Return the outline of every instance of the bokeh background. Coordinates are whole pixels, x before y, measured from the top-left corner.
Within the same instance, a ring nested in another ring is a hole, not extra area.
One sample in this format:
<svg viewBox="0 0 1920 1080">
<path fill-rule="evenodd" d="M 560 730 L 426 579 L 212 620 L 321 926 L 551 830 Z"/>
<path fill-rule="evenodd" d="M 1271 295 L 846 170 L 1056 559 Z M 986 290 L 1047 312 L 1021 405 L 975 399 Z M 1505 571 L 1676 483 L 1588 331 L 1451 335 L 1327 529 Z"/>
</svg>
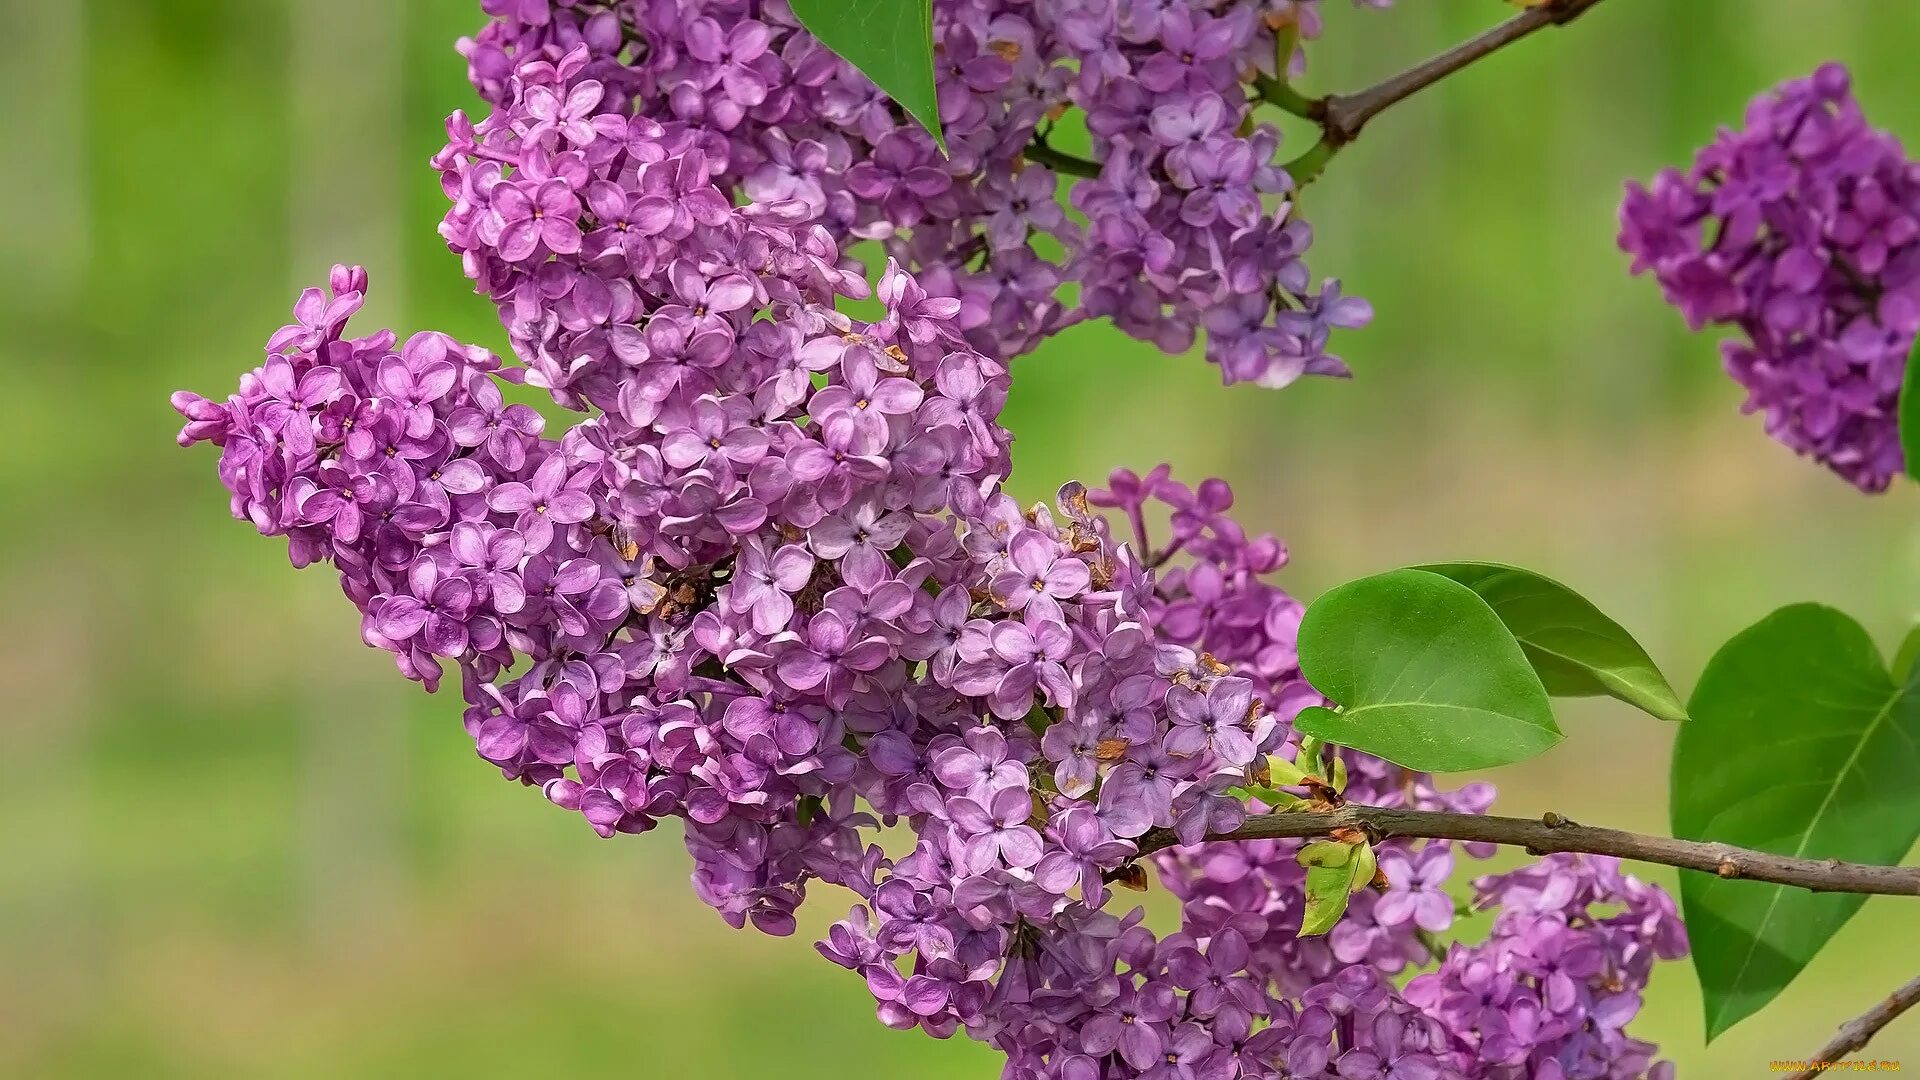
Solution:
<svg viewBox="0 0 1920 1080">
<path fill-rule="evenodd" d="M 425 697 L 359 641 L 329 572 L 290 573 L 281 547 L 228 518 L 209 449 L 175 450 L 169 390 L 225 393 L 303 286 L 339 260 L 368 264 L 375 284 L 361 327 L 436 328 L 504 350 L 504 334 L 433 232 L 444 202 L 427 162 L 448 111 L 475 104 L 450 44 L 481 21 L 472 0 L 0 0 L 0 208 L 0 754 L 0 1073 L 23 1076 L 290 1076 L 991 1077 L 994 1054 L 879 1027 L 861 982 L 816 958 L 810 940 L 845 904 L 823 893 L 796 938 L 733 933 L 693 898 L 674 830 L 607 842 L 475 760 L 452 696 Z M 1103 326 L 1080 327 L 1019 364 L 1010 416 L 1022 499 L 1044 498 L 1062 481 L 1171 459 L 1186 478 L 1229 477 L 1247 523 L 1288 537 L 1296 560 L 1284 582 L 1304 598 L 1344 578 L 1414 561 L 1473 556 L 1525 563 L 1577 585 L 1637 632 L 1685 692 L 1716 644 L 1781 603 L 1817 598 L 1857 614 L 1889 648 L 1920 611 L 1920 500 L 1911 489 L 1869 500 L 1765 440 L 1715 359 L 1613 248 L 1620 183 L 1683 158 L 1762 87 L 1833 57 L 1850 62 L 1874 120 L 1920 143 L 1920 5 L 1894 0 L 1612 0 L 1569 29 L 1541 34 L 1380 118 L 1308 194 L 1317 266 L 1375 302 L 1379 321 L 1341 341 L 1358 379 L 1223 391 L 1198 358 L 1165 358 Z M 1750 1074 L 1819 1046 L 1833 1026 L 1912 974 L 1920 953 L 1920 907 L 1876 899 L 1774 1007 L 1705 1048 L 1696 985 L 1684 963 L 1662 969 L 1640 1026 L 1694 1076 Z M 1559 751 L 1498 775 L 1502 809 L 1660 830 L 1670 729 L 1616 704 L 1573 702 Z M 1331 1 L 1308 89 L 1358 87 L 1506 15 L 1494 0 L 1410 0 L 1382 14 Z M 1920 1018 L 1907 1019 L 1873 1048 L 1920 1069 Z"/>
</svg>

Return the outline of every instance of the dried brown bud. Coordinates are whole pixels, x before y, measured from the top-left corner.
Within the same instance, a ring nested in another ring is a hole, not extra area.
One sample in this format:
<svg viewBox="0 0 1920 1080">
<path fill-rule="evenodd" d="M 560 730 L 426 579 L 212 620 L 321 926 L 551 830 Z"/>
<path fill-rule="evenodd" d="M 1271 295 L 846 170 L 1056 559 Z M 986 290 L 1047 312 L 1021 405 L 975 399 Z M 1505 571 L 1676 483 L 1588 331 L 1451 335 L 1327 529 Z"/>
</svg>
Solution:
<svg viewBox="0 0 1920 1080">
<path fill-rule="evenodd" d="M 1022 53 L 1021 47 L 1018 42 L 1009 40 L 992 40 L 987 43 L 987 49 L 1008 63 L 1012 63 L 1018 60 Z"/>
<path fill-rule="evenodd" d="M 1304 777 L 1300 785 L 1307 790 L 1309 798 L 1319 805 L 1316 809 L 1323 809 L 1337 807 L 1344 804 L 1344 799 L 1339 792 L 1319 777 L 1309 775 Z"/>
<path fill-rule="evenodd" d="M 1104 559 L 1089 565 L 1089 569 L 1091 580 L 1096 589 L 1107 590 L 1113 583 L 1113 574 L 1111 565 Z"/>
<path fill-rule="evenodd" d="M 1096 746 L 1096 761 L 1102 764 L 1111 764 L 1120 760 L 1125 754 L 1130 745 L 1129 740 L 1118 738 L 1101 739 Z"/>
<path fill-rule="evenodd" d="M 1202 652 L 1199 657 L 1199 663 L 1208 670 L 1217 675 L 1223 675 L 1230 674 L 1232 670 L 1230 666 L 1220 661 L 1209 653 Z"/>
<path fill-rule="evenodd" d="M 1091 517 L 1086 486 L 1078 481 L 1070 481 L 1062 486 L 1058 494 L 1058 501 L 1071 517 L 1082 519 Z"/>
<path fill-rule="evenodd" d="M 1146 870 L 1138 863 L 1129 863 L 1112 872 L 1110 876 L 1111 883 L 1135 892 L 1144 892 L 1147 888 Z"/>
<path fill-rule="evenodd" d="M 631 562 L 640 556 L 640 545 L 626 527 L 615 522 L 609 529 L 608 535 L 611 543 L 622 561 Z"/>
</svg>

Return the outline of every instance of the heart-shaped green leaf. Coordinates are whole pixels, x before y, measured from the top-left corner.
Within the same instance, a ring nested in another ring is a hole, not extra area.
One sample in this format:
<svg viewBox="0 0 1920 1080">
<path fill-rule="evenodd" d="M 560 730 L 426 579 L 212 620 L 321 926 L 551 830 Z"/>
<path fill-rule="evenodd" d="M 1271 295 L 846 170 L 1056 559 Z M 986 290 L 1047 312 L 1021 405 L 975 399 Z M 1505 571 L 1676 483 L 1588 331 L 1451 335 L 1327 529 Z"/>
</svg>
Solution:
<svg viewBox="0 0 1920 1080">
<path fill-rule="evenodd" d="M 1908 476 L 1920 480 L 1920 341 L 1910 354 L 1898 404 L 1898 420 L 1900 440 L 1904 456 L 1904 467 Z"/>
<path fill-rule="evenodd" d="M 1663 720 L 1678 721 L 1687 718 L 1682 703 L 1647 653 L 1626 630 L 1569 587 L 1532 571 L 1496 563 L 1460 562 L 1419 566 L 1470 587 L 1489 604 L 1518 641 L 1550 696 L 1612 696 Z"/>
<path fill-rule="evenodd" d="M 1895 683 L 1865 630 L 1847 615 L 1823 605 L 1805 604 L 1782 608 L 1729 641 L 1709 663 L 1690 702 L 1691 721 L 1679 729 L 1672 764 L 1671 819 L 1675 837 L 1717 841 L 1793 856 L 1891 864 L 1908 854 L 1920 831 L 1920 678 Z M 1775 997 L 1860 906 L 1864 896 L 1820 893 L 1689 872 L 1681 875 L 1682 903 L 1704 999 L 1707 1036 L 1713 1038 Z"/>
<path fill-rule="evenodd" d="M 826 46 L 857 69 L 924 126 L 945 153 L 936 93 L 932 40 L 931 0 L 789 0 L 789 6 L 800 23 Z"/>
<path fill-rule="evenodd" d="M 1342 709 L 1308 708 L 1295 720 L 1296 730 L 1422 771 L 1447 772 L 1507 765 L 1539 754 L 1561 739 L 1544 687 L 1514 637 L 1487 602 L 1469 588 L 1442 575 L 1419 569 L 1401 569 L 1343 584 L 1321 596 L 1306 612 L 1298 636 L 1301 669 L 1312 686 Z"/>
</svg>

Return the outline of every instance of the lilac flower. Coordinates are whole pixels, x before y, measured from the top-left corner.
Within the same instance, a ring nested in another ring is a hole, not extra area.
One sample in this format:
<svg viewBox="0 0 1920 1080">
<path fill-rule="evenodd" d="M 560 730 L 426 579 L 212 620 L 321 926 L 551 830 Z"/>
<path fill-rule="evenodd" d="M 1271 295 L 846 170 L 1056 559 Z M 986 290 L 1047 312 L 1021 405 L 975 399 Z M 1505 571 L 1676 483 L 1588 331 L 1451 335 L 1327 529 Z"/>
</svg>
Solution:
<svg viewBox="0 0 1920 1080">
<path fill-rule="evenodd" d="M 778 656 L 779 679 L 790 688 L 804 692 L 825 685 L 830 698 L 844 698 L 859 675 L 873 670 L 886 660 L 889 646 L 884 639 L 874 636 L 858 636 L 857 625 L 836 611 L 826 609 L 810 618 L 803 634 L 788 633 Z"/>
<path fill-rule="evenodd" d="M 1149 981 L 1139 991 L 1128 985 L 1123 987 L 1109 1011 L 1104 1011 L 1085 1021 L 1079 1032 L 1080 1049 L 1097 1056 L 1117 1052 L 1134 1069 L 1143 1070 L 1160 1063 L 1164 1057 L 1168 1033 L 1165 1024 L 1178 1014 L 1179 1005 L 1170 984 Z"/>
<path fill-rule="evenodd" d="M 1034 870 L 1035 881 L 1050 892 L 1061 896 L 1078 887 L 1088 902 L 1097 904 L 1106 893 L 1102 868 L 1120 863 L 1134 851 L 1134 845 L 1109 833 L 1091 808 L 1081 805 L 1070 808 L 1049 822 L 1048 834 L 1058 845 L 1046 852 Z"/>
<path fill-rule="evenodd" d="M 1021 870 L 1038 863 L 1044 851 L 1039 834 L 1026 823 L 1033 811 L 1031 796 L 1023 787 L 1006 787 L 997 791 L 985 806 L 964 797 L 948 804 L 948 812 L 964 841 L 959 862 L 971 873 L 984 873 L 998 864 Z"/>
<path fill-rule="evenodd" d="M 1009 569 L 993 580 L 993 591 L 1004 607 L 1011 611 L 1019 611 L 1036 602 L 1043 605 L 1042 610 L 1058 611 L 1058 601 L 1075 597 L 1088 588 L 1091 580 L 1086 564 L 1037 530 L 1023 530 L 1013 538 L 1008 547 Z"/>
<path fill-rule="evenodd" d="M 585 521 L 594 514 L 592 500 L 568 476 L 566 461 L 558 456 L 551 456 L 542 462 L 529 482 L 512 481 L 495 486 L 487 495 L 487 505 L 495 511 L 517 515 L 514 528 L 525 538 L 529 551 L 545 551 L 552 542 L 555 524 L 576 524 Z"/>
<path fill-rule="evenodd" d="M 414 561 L 407 574 L 409 592 L 388 596 L 376 611 L 375 625 L 382 636 L 396 643 L 421 635 L 428 651 L 439 656 L 456 657 L 466 650 L 468 643 L 468 625 L 475 599 L 472 583 L 463 576 L 445 574 L 434 558 L 423 555 Z"/>
<path fill-rule="evenodd" d="M 431 432 L 435 416 L 432 405 L 453 390 L 459 368 L 446 360 L 446 346 L 441 335 L 423 334 L 410 339 L 401 357 L 389 357 L 377 367 L 379 386 L 401 414 L 404 432 L 409 438 L 422 439 Z"/>
<path fill-rule="evenodd" d="M 743 548 L 734 570 L 733 583 L 727 596 L 730 610 L 748 615 L 755 632 L 770 635 L 785 629 L 794 612 L 792 597 L 806 585 L 814 570 L 815 560 L 802 546 L 789 544 L 770 551 L 764 542 L 753 541 Z"/>
<path fill-rule="evenodd" d="M 454 441 L 462 447 L 483 447 L 494 462 L 507 471 L 517 472 L 525 462 L 527 442 L 542 433 L 544 422 L 536 411 L 524 404 L 506 405 L 499 389 L 490 378 L 476 373 L 468 378 L 467 392 L 470 402 L 452 411 L 447 418 L 448 430 Z"/>
<path fill-rule="evenodd" d="M 321 466 L 313 478 L 297 477 L 288 488 L 288 502 L 295 508 L 300 524 L 312 526 L 326 525 L 337 543 L 351 545 L 360 539 L 365 521 L 370 511 L 390 501 L 392 497 L 392 487 L 379 473 L 363 473 L 356 475 L 339 465 L 327 464 Z"/>
<path fill-rule="evenodd" d="M 550 134 L 555 134 L 577 145 L 591 144 L 598 134 L 591 120 L 604 95 L 604 86 L 593 80 L 585 80 L 574 85 L 563 98 L 555 89 L 547 86 L 532 86 L 527 89 L 524 100 L 527 117 L 533 122 L 522 126 L 522 135 L 530 142 L 538 142 Z"/>
<path fill-rule="evenodd" d="M 513 614 L 524 606 L 526 599 L 525 584 L 518 571 L 526 549 L 524 538 L 514 530 L 497 528 L 485 523 L 462 521 L 454 526 L 449 541 L 449 551 L 484 593 L 490 606 L 500 614 Z"/>
<path fill-rule="evenodd" d="M 1446 930 L 1452 923 L 1455 903 L 1442 887 L 1454 871 L 1451 852 L 1443 845 L 1429 844 L 1410 858 L 1397 852 L 1384 853 L 1379 856 L 1379 866 L 1389 885 L 1376 907 L 1375 916 L 1383 925 L 1396 926 L 1411 921 L 1424 930 L 1436 933 Z"/>
<path fill-rule="evenodd" d="M 1168 753 L 1180 756 L 1194 756 L 1211 750 L 1224 764 L 1245 766 L 1253 761 L 1257 744 L 1256 736 L 1272 729 L 1272 722 L 1255 718 L 1252 685 L 1247 679 L 1227 678 L 1216 681 L 1205 694 L 1187 686 L 1175 686 L 1168 692 L 1167 705 L 1176 726 L 1165 740 Z"/>
<path fill-rule="evenodd" d="M 558 254 L 570 254 L 580 250 L 582 235 L 579 225 L 581 207 L 577 194 L 561 178 L 550 178 L 533 187 L 513 182 L 503 182 L 492 190 L 492 228 L 498 232 L 501 256 L 512 263 L 529 259 L 541 245 Z"/>
<path fill-rule="evenodd" d="M 525 603 L 514 620 L 517 625 L 528 626 L 550 623 L 567 637 L 585 636 L 595 622 L 606 622 L 616 617 L 625 607 L 624 594 L 617 583 L 602 578 L 600 566 L 591 559 L 577 558 L 564 560 L 550 553 L 537 556 L 528 562 L 524 575 Z"/>
<path fill-rule="evenodd" d="M 693 403 L 690 423 L 670 432 L 661 444 L 662 457 L 671 466 L 681 469 L 703 468 L 719 465 L 746 470 L 763 458 L 768 450 L 769 438 L 765 429 L 751 423 L 751 407 L 744 399 L 734 398 L 722 401 L 712 397 L 703 397 Z"/>
<path fill-rule="evenodd" d="M 824 519 L 808 531 L 808 542 L 813 551 L 823 559 L 846 560 L 851 566 L 866 562 L 869 573 L 874 565 L 884 565 L 887 555 L 901 543 L 911 525 L 911 518 L 906 514 L 884 510 L 870 503 L 863 503 Z"/>
<path fill-rule="evenodd" d="M 991 804 L 997 791 L 1013 787 L 1026 788 L 1026 771 L 1020 762 L 1011 758 L 1007 741 L 997 728 L 982 726 L 966 731 L 964 743 L 950 745 L 933 755 L 931 773 L 944 785 L 981 805 Z"/>
<path fill-rule="evenodd" d="M 585 702 L 578 690 L 567 684 L 559 684 L 551 695 L 538 691 L 531 691 L 514 703 L 496 696 L 492 702 L 499 711 L 480 724 L 476 736 L 477 747 L 481 756 L 502 766 L 511 766 L 524 756 L 551 765 L 565 764 L 573 759 L 575 731 L 585 722 Z"/>
<path fill-rule="evenodd" d="M 945 193 L 951 187 L 951 178 L 936 165 L 937 153 L 926 141 L 901 131 L 884 135 L 874 146 L 871 157 L 856 163 L 846 176 L 847 188 L 859 198 L 880 204 L 887 216 L 907 225 L 917 224 L 924 214 L 925 200 Z"/>
<path fill-rule="evenodd" d="M 1071 707 L 1075 691 L 1062 663 L 1072 646 L 1072 635 L 1061 622 L 1042 621 L 1031 624 L 1024 622 L 999 622 L 980 634 L 984 638 L 962 672 L 957 673 L 955 689 L 985 697 L 993 714 L 1006 721 L 1021 718 L 1033 707 L 1036 692 L 1044 691 L 1055 705 Z M 963 642 L 962 655 L 966 658 L 967 650 Z"/>
</svg>

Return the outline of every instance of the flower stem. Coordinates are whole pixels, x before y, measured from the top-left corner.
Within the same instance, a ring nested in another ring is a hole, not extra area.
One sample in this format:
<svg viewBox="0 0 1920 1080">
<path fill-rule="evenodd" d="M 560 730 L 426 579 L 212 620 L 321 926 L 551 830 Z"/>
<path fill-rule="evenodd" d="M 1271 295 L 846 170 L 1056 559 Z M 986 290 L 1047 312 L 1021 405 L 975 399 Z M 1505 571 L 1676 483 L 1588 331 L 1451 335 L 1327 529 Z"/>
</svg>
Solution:
<svg viewBox="0 0 1920 1080">
<path fill-rule="evenodd" d="M 1100 163 L 1058 151 L 1037 138 L 1025 148 L 1024 156 L 1027 160 L 1044 166 L 1058 173 L 1090 178 L 1099 176 L 1101 171 Z"/>
<path fill-rule="evenodd" d="M 1296 189 L 1303 187 L 1319 177 L 1340 146 L 1324 136 L 1309 150 L 1282 166 L 1291 178 Z"/>
<path fill-rule="evenodd" d="M 1321 118 L 1322 101 L 1309 98 L 1295 89 L 1283 79 L 1256 74 L 1251 83 L 1260 101 L 1277 107 L 1296 116 L 1317 121 Z"/>
</svg>

